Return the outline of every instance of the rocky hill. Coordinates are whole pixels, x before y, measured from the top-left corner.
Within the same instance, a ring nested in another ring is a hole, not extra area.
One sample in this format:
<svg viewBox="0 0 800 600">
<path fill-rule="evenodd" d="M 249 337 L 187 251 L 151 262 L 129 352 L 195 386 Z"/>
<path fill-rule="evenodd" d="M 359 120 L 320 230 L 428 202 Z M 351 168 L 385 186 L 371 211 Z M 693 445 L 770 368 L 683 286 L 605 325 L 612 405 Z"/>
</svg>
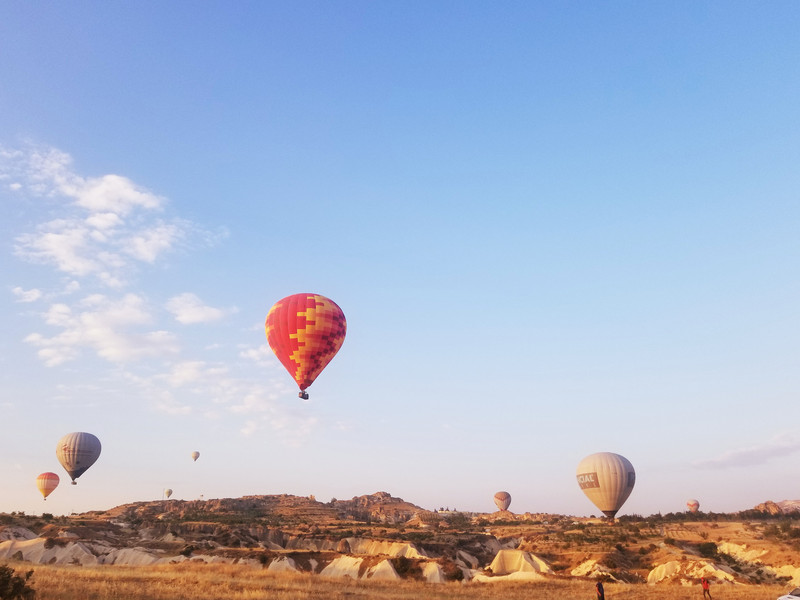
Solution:
<svg viewBox="0 0 800 600">
<path fill-rule="evenodd" d="M 586 578 L 658 584 L 695 582 L 702 574 L 718 583 L 800 585 L 800 522 L 800 512 L 785 512 L 780 503 L 766 503 L 739 515 L 690 513 L 621 518 L 617 522 L 555 515 L 519 515 L 506 511 L 484 514 L 427 511 L 383 491 L 346 500 L 317 501 L 313 498 L 283 495 L 188 501 L 141 502 L 69 517 L 0 515 L 0 557 L 42 563 L 139 565 L 188 561 L 233 562 L 271 570 L 292 570 L 334 576 L 387 579 L 406 577 L 436 582 L 450 580 L 495 581 L 501 579 Z"/>
<path fill-rule="evenodd" d="M 800 512 L 800 500 L 785 500 L 780 502 L 767 501 L 756 506 L 753 510 L 770 514 L 771 515 L 781 515 Z"/>
</svg>

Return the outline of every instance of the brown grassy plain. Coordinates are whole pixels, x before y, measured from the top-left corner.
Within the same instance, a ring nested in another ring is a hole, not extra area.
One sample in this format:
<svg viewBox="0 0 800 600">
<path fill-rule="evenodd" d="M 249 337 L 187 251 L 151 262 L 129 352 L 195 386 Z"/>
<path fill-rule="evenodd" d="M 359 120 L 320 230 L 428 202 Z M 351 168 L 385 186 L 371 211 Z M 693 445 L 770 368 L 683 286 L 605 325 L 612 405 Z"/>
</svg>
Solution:
<svg viewBox="0 0 800 600">
<path fill-rule="evenodd" d="M 457 584 L 433 584 L 412 581 L 394 582 L 353 581 L 348 579 L 333 579 L 312 575 L 271 574 L 262 569 L 226 564 L 193 564 L 129 567 L 116 566 L 94 567 L 39 565 L 12 562 L 8 565 L 20 571 L 34 570 L 31 585 L 36 589 L 38 600 L 353 600 L 473 600 L 591 600 L 594 596 L 593 582 L 569 579 L 530 583 Z M 610 600 L 698 600 L 703 597 L 699 586 L 624 584 L 607 583 L 605 596 Z M 783 586 L 716 585 L 712 589 L 714 600 L 774 600 L 788 590 Z"/>
</svg>

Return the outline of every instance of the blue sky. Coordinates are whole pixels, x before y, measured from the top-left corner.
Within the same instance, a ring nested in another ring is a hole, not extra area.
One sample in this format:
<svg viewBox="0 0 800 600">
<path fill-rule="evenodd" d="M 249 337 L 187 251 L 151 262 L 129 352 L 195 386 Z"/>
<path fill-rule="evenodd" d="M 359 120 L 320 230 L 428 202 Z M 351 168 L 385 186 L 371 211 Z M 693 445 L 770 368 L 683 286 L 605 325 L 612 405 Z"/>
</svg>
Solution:
<svg viewBox="0 0 800 600">
<path fill-rule="evenodd" d="M 69 513 L 159 498 L 165 486 L 184 499 L 282 493 L 344 498 L 384 490 L 427 508 L 492 511 L 494 491 L 509 490 L 514 511 L 596 514 L 575 481 L 575 467 L 586 454 L 607 450 L 625 455 L 637 469 L 637 486 L 620 514 L 679 511 L 688 497 L 715 511 L 745 510 L 764 500 L 799 499 L 796 426 L 800 410 L 800 282 L 800 7 L 796 3 L 320 2 L 28 3 L 0 5 L 0 270 L 2 277 L 0 511 Z M 266 346 L 262 321 L 274 301 L 296 292 L 322 293 L 339 303 L 348 318 L 348 336 L 339 354 L 300 402 L 291 379 Z M 93 431 L 104 443 L 100 460 L 72 487 L 55 458 L 56 441 L 70 431 Z M 43 505 L 33 482 L 40 471 L 58 472 L 63 483 Z"/>
</svg>

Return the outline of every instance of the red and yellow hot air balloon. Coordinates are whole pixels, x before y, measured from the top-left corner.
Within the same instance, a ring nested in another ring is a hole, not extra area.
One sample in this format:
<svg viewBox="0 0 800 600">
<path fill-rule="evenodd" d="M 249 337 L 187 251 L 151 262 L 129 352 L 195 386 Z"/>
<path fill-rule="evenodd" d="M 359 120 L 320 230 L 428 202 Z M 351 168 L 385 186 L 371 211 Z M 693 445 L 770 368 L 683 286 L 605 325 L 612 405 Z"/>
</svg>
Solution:
<svg viewBox="0 0 800 600">
<path fill-rule="evenodd" d="M 60 479 L 58 475 L 52 472 L 44 472 L 37 476 L 36 483 L 38 489 L 43 496 L 44 500 L 46 500 L 47 496 L 59 485 Z"/>
<path fill-rule="evenodd" d="M 344 314 L 340 307 L 330 299 L 317 294 L 304 293 L 288 296 L 274 304 L 267 315 L 265 326 L 267 340 L 274 353 L 297 383 L 300 389 L 299 398 L 308 399 L 306 388 L 311 385 L 336 354 L 344 342 L 347 326 Z"/>
</svg>

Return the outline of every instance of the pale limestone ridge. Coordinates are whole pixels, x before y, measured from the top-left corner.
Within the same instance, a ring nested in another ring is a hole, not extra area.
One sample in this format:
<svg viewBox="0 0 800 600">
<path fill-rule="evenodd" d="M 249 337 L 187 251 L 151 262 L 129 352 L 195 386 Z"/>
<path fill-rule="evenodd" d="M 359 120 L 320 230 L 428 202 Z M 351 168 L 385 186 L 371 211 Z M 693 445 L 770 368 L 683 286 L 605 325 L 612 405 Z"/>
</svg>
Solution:
<svg viewBox="0 0 800 600">
<path fill-rule="evenodd" d="M 675 560 L 655 567 L 649 574 L 647 580 L 647 584 L 653 584 L 667 582 L 678 582 L 684 585 L 695 585 L 701 577 L 719 582 L 733 583 L 737 581 L 733 571 L 724 565 L 719 565 L 707 560 L 695 560 L 679 561 Z"/>
</svg>

